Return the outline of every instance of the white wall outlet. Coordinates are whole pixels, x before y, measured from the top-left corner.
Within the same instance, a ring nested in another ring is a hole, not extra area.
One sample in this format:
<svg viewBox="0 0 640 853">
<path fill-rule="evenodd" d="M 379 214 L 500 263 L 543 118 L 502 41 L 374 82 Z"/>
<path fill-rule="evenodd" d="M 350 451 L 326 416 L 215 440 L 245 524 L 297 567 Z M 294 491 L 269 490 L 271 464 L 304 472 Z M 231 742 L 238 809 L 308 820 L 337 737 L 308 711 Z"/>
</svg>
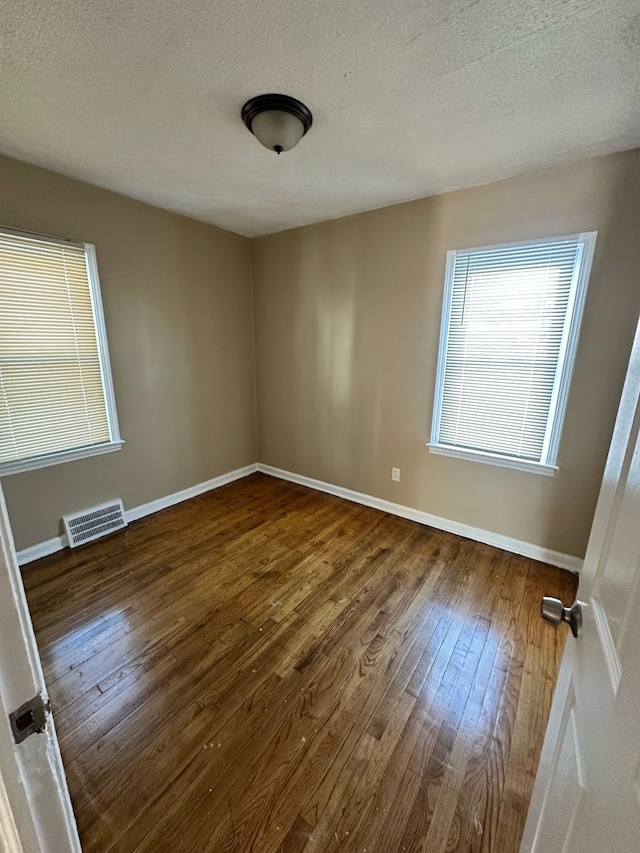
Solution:
<svg viewBox="0 0 640 853">
<path fill-rule="evenodd" d="M 400 480 L 400 469 L 398 468 L 392 468 L 392 472 L 391 477 L 393 481 L 399 482 Z"/>
</svg>

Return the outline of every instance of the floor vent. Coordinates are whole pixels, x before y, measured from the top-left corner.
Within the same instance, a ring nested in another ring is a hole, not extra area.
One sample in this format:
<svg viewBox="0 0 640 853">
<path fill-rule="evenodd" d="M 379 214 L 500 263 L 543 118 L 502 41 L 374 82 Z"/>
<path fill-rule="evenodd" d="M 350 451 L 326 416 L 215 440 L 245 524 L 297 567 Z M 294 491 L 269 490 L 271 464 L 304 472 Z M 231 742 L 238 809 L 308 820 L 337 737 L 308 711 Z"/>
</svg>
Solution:
<svg viewBox="0 0 640 853">
<path fill-rule="evenodd" d="M 124 514 L 124 508 L 121 498 L 116 500 L 72 514 L 63 517 L 64 524 L 69 546 L 72 548 L 103 536 L 113 531 L 123 528 L 127 525 Z"/>
</svg>

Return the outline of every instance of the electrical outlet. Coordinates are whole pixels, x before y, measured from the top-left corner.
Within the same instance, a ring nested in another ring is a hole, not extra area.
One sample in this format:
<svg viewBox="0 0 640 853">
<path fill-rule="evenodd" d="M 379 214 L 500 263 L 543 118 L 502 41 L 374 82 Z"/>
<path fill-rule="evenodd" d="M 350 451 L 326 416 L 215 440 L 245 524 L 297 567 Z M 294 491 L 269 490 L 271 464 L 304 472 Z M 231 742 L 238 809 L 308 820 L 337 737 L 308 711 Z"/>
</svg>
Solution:
<svg viewBox="0 0 640 853">
<path fill-rule="evenodd" d="M 400 480 L 400 469 L 398 468 L 392 468 L 392 472 L 391 477 L 393 481 L 399 482 Z"/>
</svg>

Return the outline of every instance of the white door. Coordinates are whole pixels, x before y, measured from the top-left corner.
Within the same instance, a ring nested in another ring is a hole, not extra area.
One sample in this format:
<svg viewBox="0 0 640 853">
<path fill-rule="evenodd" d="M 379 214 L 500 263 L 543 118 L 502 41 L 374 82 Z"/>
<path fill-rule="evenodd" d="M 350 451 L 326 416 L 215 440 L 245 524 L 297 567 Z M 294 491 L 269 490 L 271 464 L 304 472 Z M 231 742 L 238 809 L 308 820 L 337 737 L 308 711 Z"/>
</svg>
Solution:
<svg viewBox="0 0 640 853">
<path fill-rule="evenodd" d="M 520 853 L 610 853 L 639 853 L 640 843 L 640 324 L 636 335 L 579 586 L 578 599 L 582 602 L 583 624 L 580 636 L 576 640 L 569 633 L 565 650 Z"/>
<path fill-rule="evenodd" d="M 5 506 L 4 497 L 0 486 L 0 849 L 4 853 L 77 853 L 81 850 L 52 718 L 50 712 L 45 713 L 45 726 L 43 733 L 33 733 L 17 744 L 9 718 L 9 714 L 39 694 L 47 701 L 46 689 Z M 27 711 L 21 718 L 15 729 L 26 735 L 30 718 Z"/>
</svg>

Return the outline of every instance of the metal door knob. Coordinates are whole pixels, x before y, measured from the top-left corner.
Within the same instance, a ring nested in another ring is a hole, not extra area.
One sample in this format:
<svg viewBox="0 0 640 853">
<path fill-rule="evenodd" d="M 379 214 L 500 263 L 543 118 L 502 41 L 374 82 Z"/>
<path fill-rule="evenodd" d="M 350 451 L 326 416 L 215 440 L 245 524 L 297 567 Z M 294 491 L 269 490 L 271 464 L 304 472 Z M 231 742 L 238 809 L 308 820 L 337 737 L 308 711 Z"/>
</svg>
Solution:
<svg viewBox="0 0 640 853">
<path fill-rule="evenodd" d="M 568 623 L 575 638 L 579 636 L 582 624 L 582 603 L 578 600 L 569 608 L 565 607 L 560 599 L 545 596 L 542 600 L 541 605 L 541 615 L 543 619 L 557 626 L 564 622 Z"/>
</svg>

